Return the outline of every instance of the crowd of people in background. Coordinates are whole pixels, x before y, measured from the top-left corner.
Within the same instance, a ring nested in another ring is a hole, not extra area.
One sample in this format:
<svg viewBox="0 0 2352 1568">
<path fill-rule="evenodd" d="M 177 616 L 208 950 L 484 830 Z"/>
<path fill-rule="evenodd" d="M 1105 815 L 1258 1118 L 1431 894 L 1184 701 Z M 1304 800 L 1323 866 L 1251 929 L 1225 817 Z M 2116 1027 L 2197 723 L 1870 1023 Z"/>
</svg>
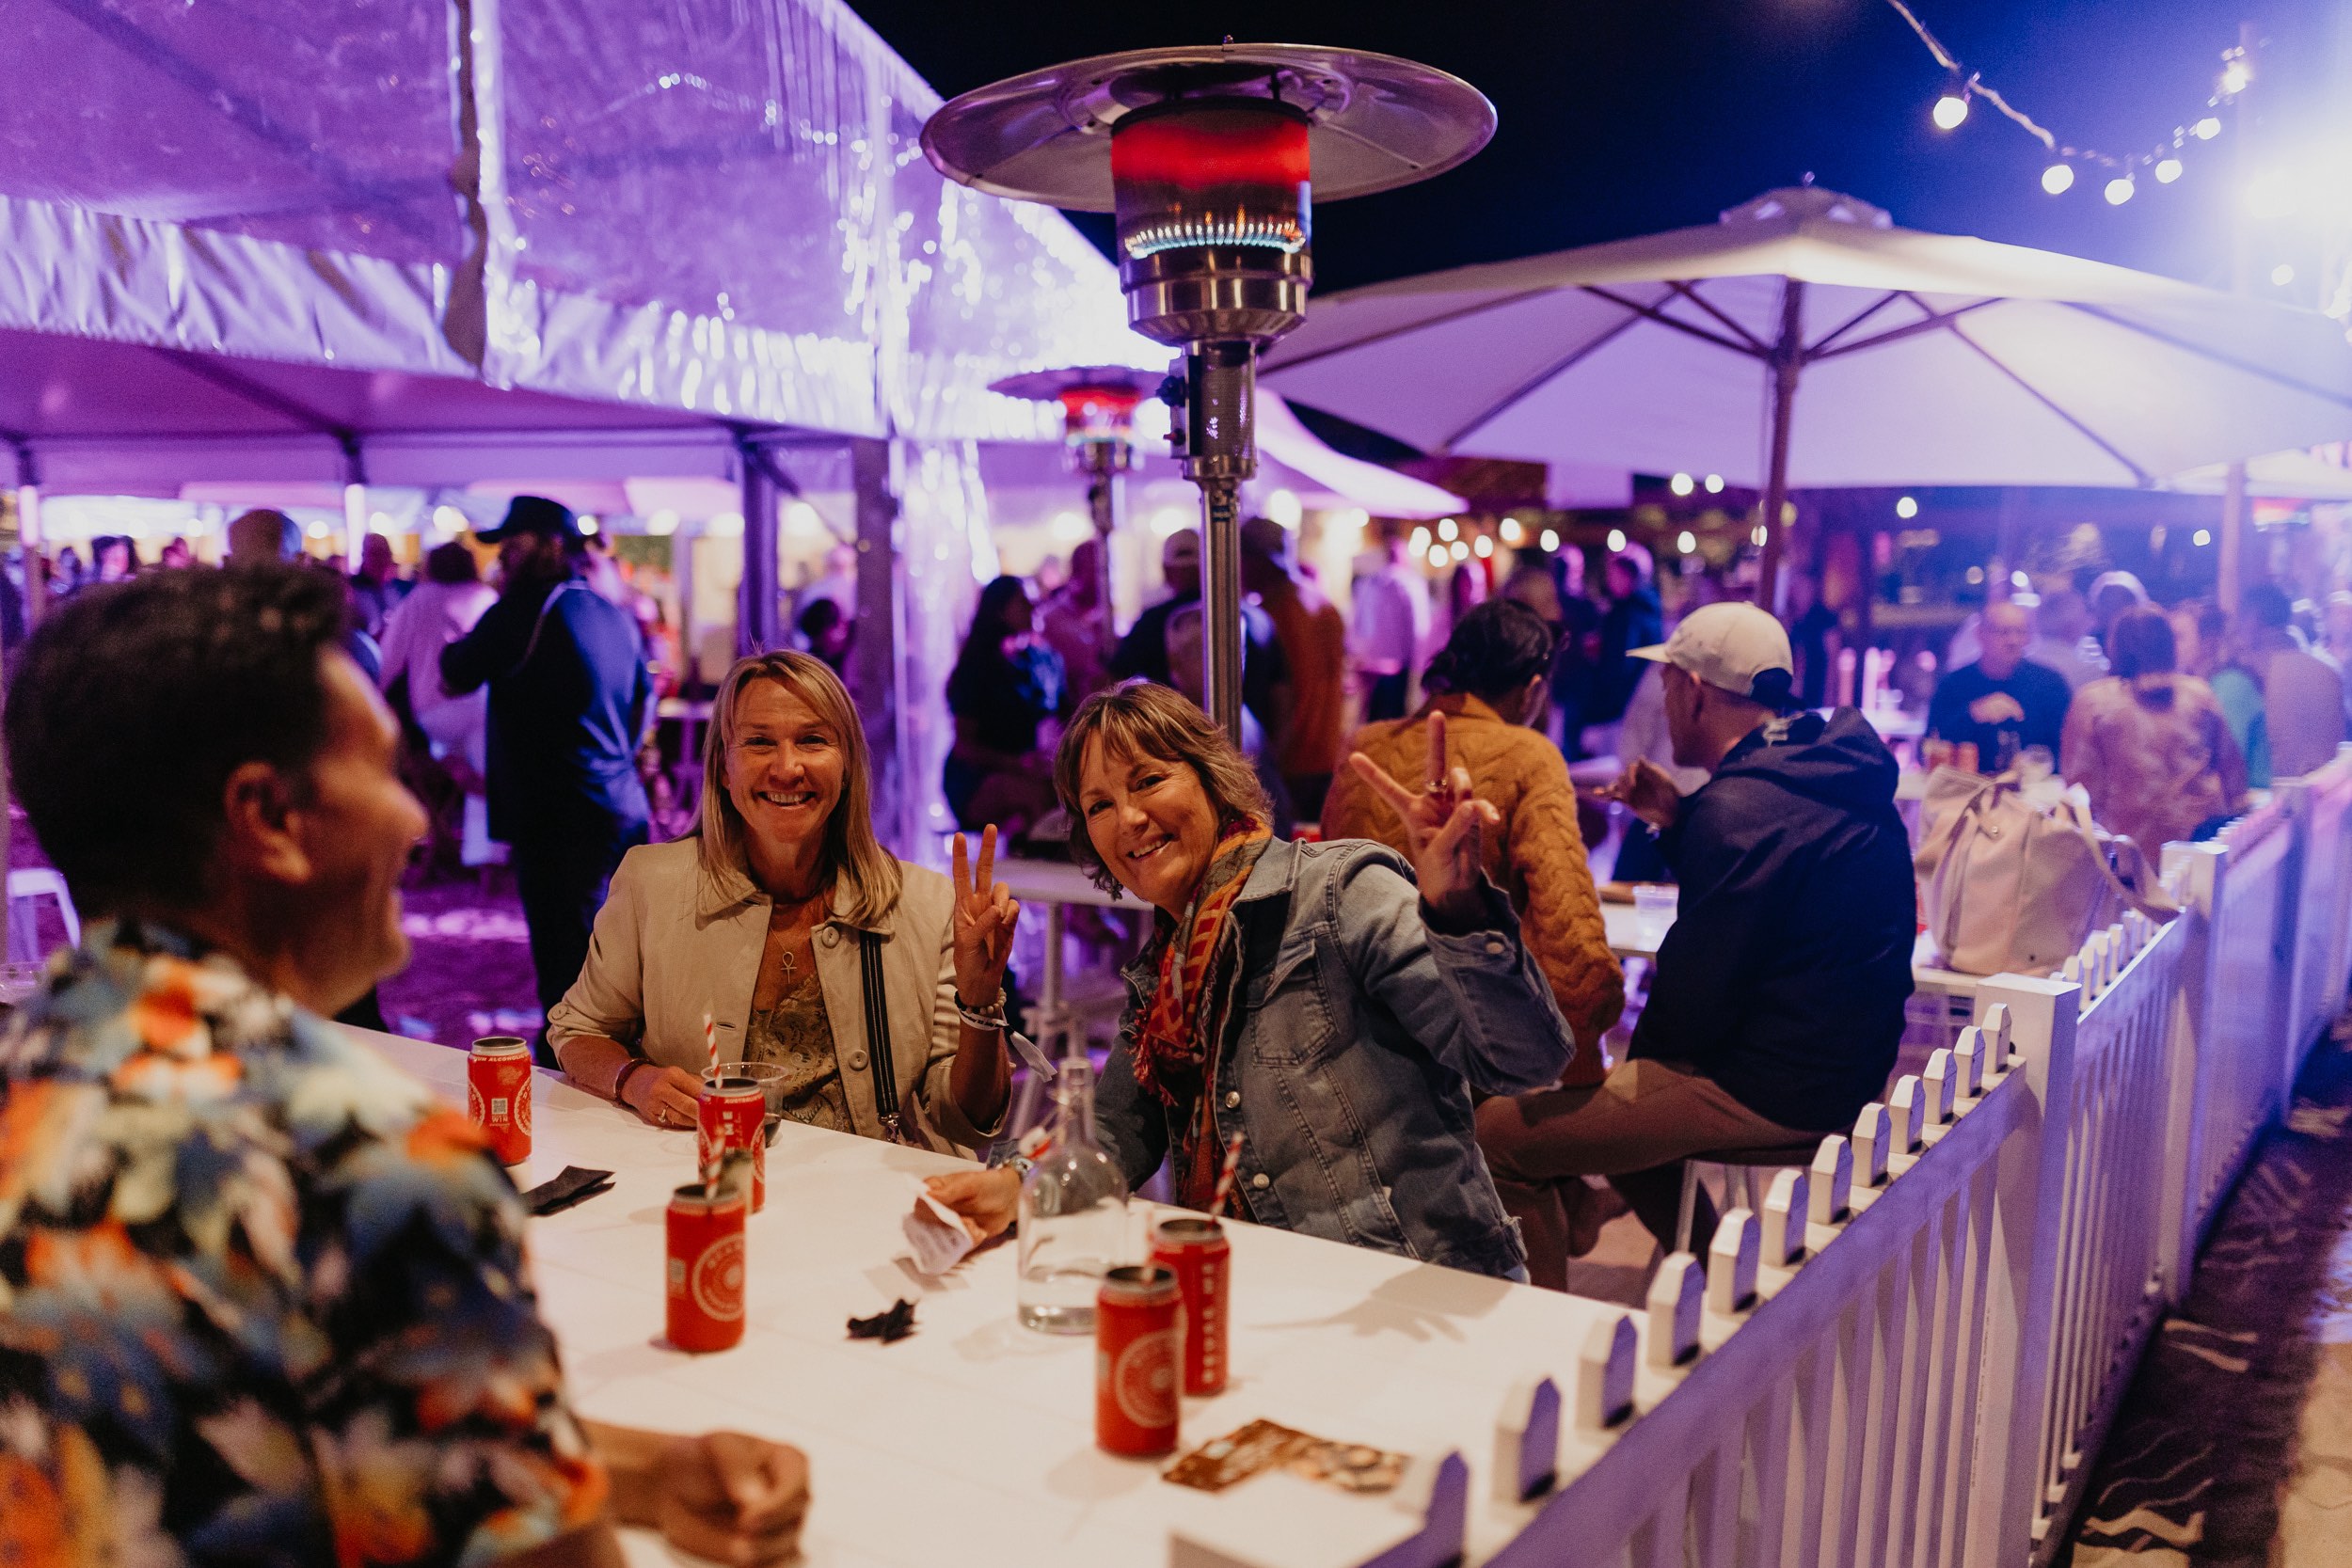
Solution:
<svg viewBox="0 0 2352 1568">
<path fill-rule="evenodd" d="M 2248 791 L 2323 766 L 2352 734 L 2352 693 L 2321 616 L 2302 626 L 2287 592 L 2274 581 L 2249 583 L 2234 618 L 2205 599 L 2159 608 L 2131 573 L 2107 571 L 2084 583 L 2061 578 L 1990 604 L 1962 629 L 1928 706 L 1927 735 L 1989 774 L 2018 765 L 2082 785 L 2100 824 L 2146 847 L 2208 836 L 2244 808 Z M 2331 616 L 2352 631 L 2352 596 Z"/>
</svg>

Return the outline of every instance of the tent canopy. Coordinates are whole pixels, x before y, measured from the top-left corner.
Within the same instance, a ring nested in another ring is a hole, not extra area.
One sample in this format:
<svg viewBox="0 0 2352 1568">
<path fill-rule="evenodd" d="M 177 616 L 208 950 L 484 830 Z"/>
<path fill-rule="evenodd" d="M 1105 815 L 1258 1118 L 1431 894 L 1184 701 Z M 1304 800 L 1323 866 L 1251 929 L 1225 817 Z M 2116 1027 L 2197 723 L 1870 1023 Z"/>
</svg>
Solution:
<svg viewBox="0 0 2352 1568">
<path fill-rule="evenodd" d="M 1793 486 L 2028 484 L 2142 486 L 2193 466 L 2341 438 L 2352 430 L 2352 352 L 2341 325 L 2312 311 L 2239 298 L 2069 256 L 1894 228 L 1884 213 L 1848 197 L 1808 187 L 1770 193 L 1708 226 L 1401 280 L 1318 299 L 1305 325 L 1266 355 L 1269 388 L 1435 452 L 1623 465 L 1640 472 L 1714 472 L 1743 487 L 1767 481 L 1777 362 L 1796 364 L 1787 480 Z"/>
<path fill-rule="evenodd" d="M 723 447 L 734 426 L 931 438 L 1040 438 L 1052 434 L 1044 410 L 985 391 L 992 378 L 1041 364 L 1164 357 L 1125 329 L 1112 268 L 1059 214 L 972 193 L 937 176 L 915 145 L 937 96 L 838 0 L 753 0 L 729 8 L 629 0 L 318 6 L 278 0 L 198 8 L 159 0 L 33 0 L 9 18 L 18 59 L 36 62 L 0 101 L 0 438 L 58 484 L 103 442 L 140 438 L 210 472 L 233 460 L 297 468 L 362 436 L 368 477 L 394 482 L 394 448 L 466 434 L 683 432 Z"/>
</svg>

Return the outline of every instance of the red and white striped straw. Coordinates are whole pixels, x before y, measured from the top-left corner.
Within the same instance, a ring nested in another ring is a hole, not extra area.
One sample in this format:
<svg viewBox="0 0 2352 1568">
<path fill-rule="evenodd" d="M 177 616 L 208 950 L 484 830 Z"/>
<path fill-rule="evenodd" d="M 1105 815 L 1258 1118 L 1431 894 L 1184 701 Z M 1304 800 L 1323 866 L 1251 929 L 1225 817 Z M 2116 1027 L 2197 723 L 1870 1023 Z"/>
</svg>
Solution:
<svg viewBox="0 0 2352 1568">
<path fill-rule="evenodd" d="M 1239 1132 L 1229 1137 L 1226 1152 L 1216 1187 L 1210 1211 L 1211 1215 L 1221 1216 L 1224 1212 L 1237 1176 L 1238 1166 L 1245 1136 Z"/>
<path fill-rule="evenodd" d="M 706 1039 L 707 1065 L 707 1078 L 715 1084 L 719 1076 L 719 1056 L 714 1016 L 707 1007 L 704 1015 L 704 1029 Z"/>
</svg>

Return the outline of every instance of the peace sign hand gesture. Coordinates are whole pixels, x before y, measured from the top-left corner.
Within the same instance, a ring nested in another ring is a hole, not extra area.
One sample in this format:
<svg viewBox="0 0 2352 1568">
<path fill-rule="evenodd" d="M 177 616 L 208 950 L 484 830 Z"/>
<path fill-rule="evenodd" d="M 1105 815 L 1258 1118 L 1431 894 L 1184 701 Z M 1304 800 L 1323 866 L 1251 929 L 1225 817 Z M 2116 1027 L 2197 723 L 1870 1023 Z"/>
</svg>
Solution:
<svg viewBox="0 0 2352 1568">
<path fill-rule="evenodd" d="M 958 832 L 952 846 L 952 879 L 954 894 L 953 948 L 957 992 L 963 1002 L 977 1008 L 988 1008 L 997 999 L 1011 948 L 1019 905 L 1003 883 L 993 880 L 997 832 L 993 823 L 983 831 L 977 873 L 969 866 L 967 836 Z"/>
<path fill-rule="evenodd" d="M 1437 711 L 1430 714 L 1426 788 L 1416 791 L 1399 783 L 1363 752 L 1352 753 L 1349 763 L 1364 783 L 1394 808 L 1402 818 L 1422 897 L 1443 924 L 1463 929 L 1476 927 L 1486 919 L 1482 898 L 1484 829 L 1500 825 L 1500 815 L 1492 805 L 1474 798 L 1467 768 L 1445 768 L 1445 715 Z"/>
</svg>

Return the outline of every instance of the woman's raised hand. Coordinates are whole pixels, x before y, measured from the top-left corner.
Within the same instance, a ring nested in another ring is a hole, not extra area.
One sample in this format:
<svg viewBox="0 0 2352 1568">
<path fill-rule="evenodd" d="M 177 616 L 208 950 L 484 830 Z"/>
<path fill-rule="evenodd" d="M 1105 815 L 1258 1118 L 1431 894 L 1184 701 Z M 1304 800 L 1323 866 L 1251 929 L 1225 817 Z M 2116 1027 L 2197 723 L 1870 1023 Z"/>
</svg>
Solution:
<svg viewBox="0 0 2352 1568">
<path fill-rule="evenodd" d="M 980 1010 L 992 1006 L 998 998 L 1012 942 L 1019 906 L 1003 883 L 993 880 L 997 831 L 992 824 L 983 831 L 977 869 L 970 865 L 967 837 L 960 832 L 952 842 L 952 877 L 954 892 L 953 952 L 958 995 L 964 1004 Z"/>
<path fill-rule="evenodd" d="M 1445 923 L 1469 927 L 1485 919 L 1479 894 L 1483 874 L 1483 829 L 1500 824 L 1500 815 L 1492 805 L 1475 798 L 1467 768 L 1445 766 L 1445 715 L 1432 711 L 1428 728 L 1427 784 L 1419 791 L 1405 786 L 1363 752 L 1353 753 L 1348 761 L 1359 777 L 1396 810 L 1403 822 L 1422 896 Z"/>
</svg>

